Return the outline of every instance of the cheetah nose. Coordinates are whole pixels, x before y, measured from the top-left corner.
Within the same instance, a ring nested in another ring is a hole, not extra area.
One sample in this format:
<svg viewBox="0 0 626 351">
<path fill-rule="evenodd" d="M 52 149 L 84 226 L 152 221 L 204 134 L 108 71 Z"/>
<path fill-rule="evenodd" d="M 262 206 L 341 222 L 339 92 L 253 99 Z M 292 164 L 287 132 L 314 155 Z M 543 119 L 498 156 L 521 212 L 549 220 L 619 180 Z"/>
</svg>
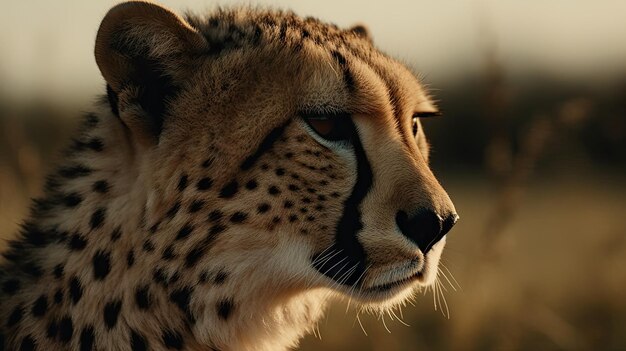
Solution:
<svg viewBox="0 0 626 351">
<path fill-rule="evenodd" d="M 430 209 L 421 208 L 410 217 L 405 211 L 399 211 L 396 216 L 396 222 L 401 232 L 418 246 L 421 251 L 425 254 L 450 231 L 460 217 L 455 213 L 449 214 L 444 218 Z"/>
</svg>

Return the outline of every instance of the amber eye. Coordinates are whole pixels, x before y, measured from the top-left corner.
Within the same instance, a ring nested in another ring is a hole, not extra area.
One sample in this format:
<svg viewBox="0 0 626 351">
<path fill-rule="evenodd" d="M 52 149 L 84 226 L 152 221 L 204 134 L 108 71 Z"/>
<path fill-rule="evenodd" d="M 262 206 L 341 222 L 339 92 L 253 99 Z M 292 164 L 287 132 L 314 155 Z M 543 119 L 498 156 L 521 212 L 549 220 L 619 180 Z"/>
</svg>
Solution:
<svg viewBox="0 0 626 351">
<path fill-rule="evenodd" d="M 418 118 L 413 118 L 412 121 L 412 129 L 413 135 L 417 135 L 417 134 L 419 127 Z"/>
<path fill-rule="evenodd" d="M 323 114 L 301 113 L 301 115 L 304 120 L 313 131 L 322 138 L 326 140 L 335 142 L 342 141 L 349 141 L 351 138 L 354 130 L 350 115 L 342 113 L 340 114 Z"/>
</svg>

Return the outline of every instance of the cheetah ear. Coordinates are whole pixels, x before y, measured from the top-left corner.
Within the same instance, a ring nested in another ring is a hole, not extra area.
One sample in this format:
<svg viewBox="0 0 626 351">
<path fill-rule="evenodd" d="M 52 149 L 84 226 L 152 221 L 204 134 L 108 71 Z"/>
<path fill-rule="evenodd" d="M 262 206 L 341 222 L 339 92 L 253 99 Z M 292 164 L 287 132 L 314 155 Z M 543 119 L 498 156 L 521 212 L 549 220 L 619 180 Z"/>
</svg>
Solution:
<svg viewBox="0 0 626 351">
<path fill-rule="evenodd" d="M 371 43 L 373 40 L 370 34 L 370 33 L 369 29 L 365 26 L 361 24 L 357 24 L 348 29 L 348 32 L 350 32 L 354 34 L 363 39 L 365 39 Z"/>
<path fill-rule="evenodd" d="M 162 127 L 164 116 L 167 112 L 167 103 L 176 93 L 177 89 L 192 72 L 194 59 L 198 53 L 205 51 L 208 46 L 206 39 L 183 19 L 167 9 L 148 2 L 132 1 L 117 5 L 108 12 L 102 22 L 97 34 L 95 46 L 95 57 L 99 68 L 107 83 L 107 89 L 113 112 L 117 114 L 132 132 L 141 139 L 157 140 Z"/>
</svg>

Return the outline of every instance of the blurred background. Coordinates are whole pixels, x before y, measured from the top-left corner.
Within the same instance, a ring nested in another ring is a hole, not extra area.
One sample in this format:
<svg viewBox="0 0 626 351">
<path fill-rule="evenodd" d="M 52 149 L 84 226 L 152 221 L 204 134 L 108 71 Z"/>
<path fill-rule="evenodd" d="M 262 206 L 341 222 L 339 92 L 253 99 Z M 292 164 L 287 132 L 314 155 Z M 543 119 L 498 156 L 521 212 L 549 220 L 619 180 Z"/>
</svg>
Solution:
<svg viewBox="0 0 626 351">
<path fill-rule="evenodd" d="M 382 316 L 360 314 L 344 302 L 335 304 L 319 325 L 319 332 L 304 339 L 301 350 L 626 350 L 626 2 L 571 0 L 530 1 L 500 0 L 416 1 L 389 0 L 376 2 L 324 0 L 313 1 L 256 1 L 251 3 L 283 7 L 344 26 L 366 23 L 379 47 L 421 73 L 446 115 L 423 123 L 433 148 L 432 167 L 455 203 L 462 218 L 448 238 L 439 295 L 427 290 L 401 311 Z M 92 55 L 95 34 L 102 17 L 115 1 L 30 0 L 4 3 L 0 18 L 0 247 L 12 236 L 27 212 L 29 198 L 40 194 L 44 176 L 77 125 L 78 118 L 105 89 Z M 161 1 L 175 11 L 203 11 L 232 2 L 200 0 Z"/>
</svg>

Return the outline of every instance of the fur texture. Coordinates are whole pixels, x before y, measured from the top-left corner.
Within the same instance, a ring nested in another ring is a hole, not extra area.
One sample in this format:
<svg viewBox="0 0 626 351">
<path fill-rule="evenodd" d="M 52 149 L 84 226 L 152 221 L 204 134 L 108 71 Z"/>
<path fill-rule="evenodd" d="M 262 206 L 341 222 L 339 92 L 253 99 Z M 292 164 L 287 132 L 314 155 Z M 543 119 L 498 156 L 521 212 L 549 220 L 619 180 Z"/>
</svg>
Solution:
<svg viewBox="0 0 626 351">
<path fill-rule="evenodd" d="M 49 176 L 44 197 L 37 200 L 19 238 L 11 243 L 0 270 L 0 346 L 7 350 L 277 350 L 295 347 L 300 337 L 311 332 L 330 298 L 348 296 L 368 307 L 385 308 L 404 301 L 416 288 L 433 283 L 445 239 L 445 219 L 456 220 L 454 207 L 428 167 L 428 146 L 416 116 L 434 114 L 436 109 L 418 80 L 402 65 L 377 50 L 363 25 L 344 30 L 311 18 L 301 18 L 291 13 L 243 8 L 219 11 L 206 17 L 188 16 L 186 20 L 159 6 L 139 1 L 116 5 L 103 20 L 96 42 L 96 61 L 108 85 L 108 95 L 90 112 L 57 171 Z M 401 212 L 418 219 L 410 223 L 426 223 L 416 215 L 428 210 L 439 227 L 426 250 L 418 245 L 421 239 L 398 226 Z M 339 142 L 328 139 L 315 128 L 318 121 L 332 129 L 344 124 Z"/>
</svg>

